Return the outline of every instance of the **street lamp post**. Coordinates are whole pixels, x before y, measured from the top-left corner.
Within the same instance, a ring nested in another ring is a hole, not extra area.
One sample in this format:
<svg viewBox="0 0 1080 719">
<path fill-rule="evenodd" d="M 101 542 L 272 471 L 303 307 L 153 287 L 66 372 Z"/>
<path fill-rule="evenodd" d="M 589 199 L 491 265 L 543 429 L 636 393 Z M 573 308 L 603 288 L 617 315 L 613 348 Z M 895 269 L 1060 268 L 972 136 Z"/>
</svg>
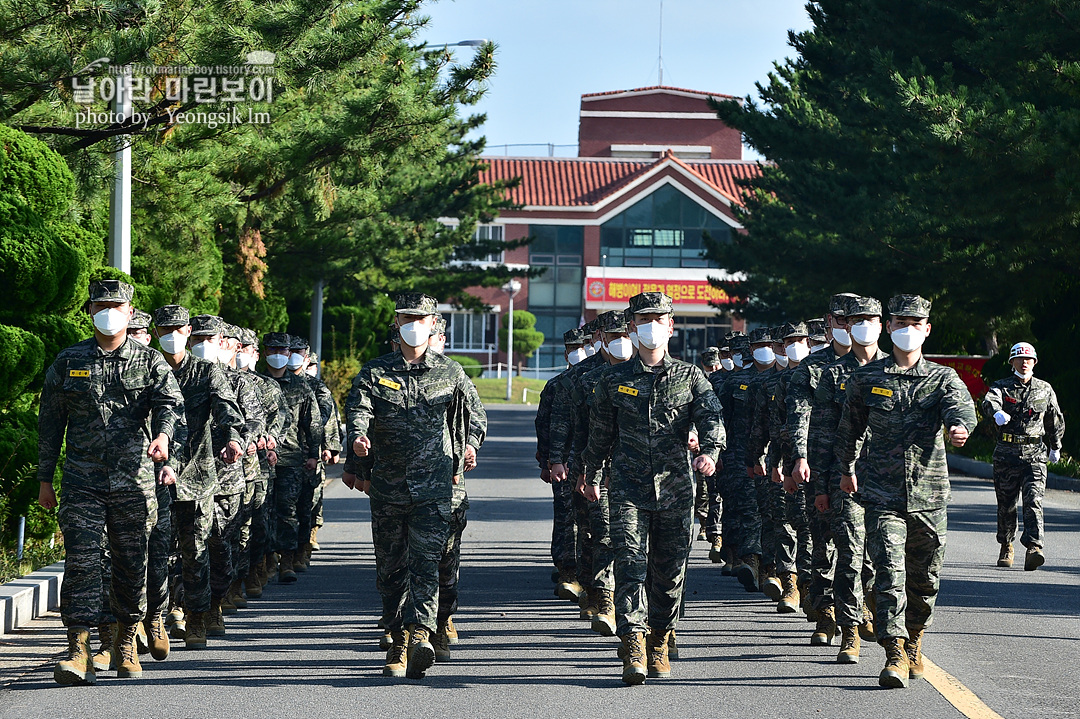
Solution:
<svg viewBox="0 0 1080 719">
<path fill-rule="evenodd" d="M 509 282 L 502 286 L 502 290 L 508 293 L 509 297 L 508 310 L 508 332 L 507 351 L 508 365 L 505 401 L 510 402 L 512 398 L 513 338 L 514 322 L 514 298 L 521 288 L 521 283 L 515 279 L 511 279 Z"/>
</svg>

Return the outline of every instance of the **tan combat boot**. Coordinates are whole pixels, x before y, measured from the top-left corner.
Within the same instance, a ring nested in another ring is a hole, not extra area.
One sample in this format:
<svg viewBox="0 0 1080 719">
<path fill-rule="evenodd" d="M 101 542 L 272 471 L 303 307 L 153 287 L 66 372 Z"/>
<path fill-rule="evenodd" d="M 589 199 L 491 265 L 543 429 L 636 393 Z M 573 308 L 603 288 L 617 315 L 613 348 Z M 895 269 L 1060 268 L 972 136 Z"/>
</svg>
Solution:
<svg viewBox="0 0 1080 719">
<path fill-rule="evenodd" d="M 264 558 L 264 560 L 260 567 L 260 578 L 263 588 L 270 584 L 271 576 L 276 570 L 277 564 L 273 554 L 267 554 Z"/>
<path fill-rule="evenodd" d="M 679 651 L 675 629 L 670 631 L 667 644 L 669 660 L 675 660 L 679 658 Z"/>
<path fill-rule="evenodd" d="M 389 650 L 393 643 L 393 638 L 391 632 L 388 630 L 383 630 L 379 642 L 379 649 L 385 651 Z"/>
<path fill-rule="evenodd" d="M 135 646 L 136 646 L 137 653 L 141 655 L 149 653 L 149 644 L 145 630 L 141 621 L 136 626 Z"/>
<path fill-rule="evenodd" d="M 905 643 L 905 651 L 907 656 L 909 668 L 909 677 L 912 679 L 918 679 L 923 677 L 925 670 L 921 649 L 921 644 L 924 633 L 924 629 L 915 629 L 908 627 L 909 638 Z"/>
<path fill-rule="evenodd" d="M 435 660 L 434 648 L 431 643 L 430 630 L 422 626 L 411 625 L 409 629 L 409 638 L 407 656 L 406 677 L 413 679 L 422 679 L 427 671 L 433 664 Z"/>
<path fill-rule="evenodd" d="M 184 639 L 186 628 L 185 616 L 182 608 L 174 606 L 169 612 L 166 618 L 166 625 L 170 632 L 170 636 L 175 639 L 182 640 Z"/>
<path fill-rule="evenodd" d="M 1012 566 L 1014 561 L 1014 549 L 1012 543 L 1002 543 L 997 561 L 997 566 L 1000 567 L 1008 568 Z"/>
<path fill-rule="evenodd" d="M 647 677 L 652 678 L 668 678 L 671 674 L 668 649 L 669 632 L 662 632 L 651 629 L 646 639 L 647 667 Z"/>
<path fill-rule="evenodd" d="M 184 639 L 185 643 L 185 648 L 193 650 L 205 649 L 207 645 L 207 622 L 209 613 L 205 612 L 194 612 L 189 615 L 186 635 Z"/>
<path fill-rule="evenodd" d="M 697 541 L 708 541 L 708 537 L 702 521 L 699 525 L 699 531 L 697 537 Z"/>
<path fill-rule="evenodd" d="M 797 581 L 797 574 L 793 573 L 785 573 L 781 578 L 782 588 L 783 590 L 777 606 L 777 613 L 795 613 L 799 610 L 800 600 L 800 594 Z"/>
<path fill-rule="evenodd" d="M 112 649 L 114 641 L 115 624 L 109 623 L 99 624 L 98 631 L 99 648 L 92 658 L 93 666 L 96 671 L 107 671 L 114 668 L 112 661 Z"/>
<path fill-rule="evenodd" d="M 260 573 L 257 566 L 252 566 L 249 571 L 243 582 L 244 592 L 248 598 L 255 599 L 261 597 L 263 591 Z"/>
<path fill-rule="evenodd" d="M 712 540 L 709 552 L 709 558 L 712 563 L 722 563 L 724 560 L 723 544 L 722 537 L 718 535 L 712 539 Z"/>
<path fill-rule="evenodd" d="M 139 623 L 130 625 L 118 622 L 113 651 L 114 659 L 118 678 L 141 678 L 142 670 L 136 646 Z"/>
<path fill-rule="evenodd" d="M 308 543 L 304 541 L 293 555 L 293 569 L 298 573 L 306 572 L 308 569 L 308 563 L 307 559 L 309 555 Z"/>
<path fill-rule="evenodd" d="M 1045 562 L 1045 556 L 1041 548 L 1037 547 L 1029 547 L 1026 553 L 1024 571 L 1033 571 L 1042 566 Z"/>
<path fill-rule="evenodd" d="M 840 649 L 836 661 L 841 664 L 855 664 L 859 662 L 859 658 L 861 646 L 859 631 L 856 627 L 841 627 L 841 638 Z"/>
<path fill-rule="evenodd" d="M 598 591 L 599 601 L 596 616 L 593 618 L 591 626 L 592 630 L 603 636 L 614 636 L 616 628 L 616 622 L 613 591 L 609 590 L 603 589 Z"/>
<path fill-rule="evenodd" d="M 247 607 L 247 602 L 242 589 L 242 580 L 236 579 L 230 585 L 227 595 L 228 602 L 233 605 L 236 609 L 242 609 Z"/>
<path fill-rule="evenodd" d="M 297 580 L 297 575 L 294 568 L 293 557 L 293 552 L 285 551 L 281 553 L 278 566 L 278 582 L 284 584 L 295 583 Z"/>
<path fill-rule="evenodd" d="M 391 645 L 387 652 L 383 675 L 389 677 L 402 677 L 406 676 L 407 660 L 407 651 L 410 638 L 408 630 L 403 629 L 391 632 Z"/>
<path fill-rule="evenodd" d="M 318 527 L 312 527 L 308 544 L 309 544 L 311 551 L 320 551 L 321 548 L 317 541 L 317 537 Z"/>
<path fill-rule="evenodd" d="M 237 608 L 231 601 L 228 593 L 231 589 L 226 589 L 226 596 L 221 600 L 220 605 L 221 613 L 224 615 L 233 615 L 237 613 Z"/>
<path fill-rule="evenodd" d="M 446 621 L 445 631 L 449 644 L 452 645 L 457 644 L 459 640 L 458 632 L 451 616 Z"/>
<path fill-rule="evenodd" d="M 737 578 L 747 592 L 754 592 L 758 591 L 759 583 L 760 557 L 756 555 L 747 555 L 740 558 L 741 564 L 737 567 L 736 572 Z"/>
<path fill-rule="evenodd" d="M 220 601 L 216 602 L 212 601 L 210 610 L 206 613 L 205 622 L 206 632 L 207 636 L 224 636 L 226 631 L 222 613 Z"/>
<path fill-rule="evenodd" d="M 776 576 L 775 565 L 770 564 L 763 567 L 760 580 L 761 590 L 771 601 L 779 602 L 783 592 L 782 581 Z"/>
<path fill-rule="evenodd" d="M 597 615 L 599 610 L 599 590 L 592 588 L 588 588 L 583 596 L 582 603 L 585 605 L 581 607 L 580 615 L 580 619 L 586 620 L 591 622 Z"/>
<path fill-rule="evenodd" d="M 164 622 L 160 614 L 151 617 L 147 617 L 143 622 L 143 628 L 148 638 L 149 650 L 151 657 L 157 661 L 163 661 L 168 657 L 170 650 L 170 646 L 169 637 L 164 625 Z"/>
<path fill-rule="evenodd" d="M 95 668 L 90 654 L 90 632 L 87 628 L 73 627 L 67 630 L 68 646 L 66 658 L 58 662 L 54 669 L 54 679 L 58 684 L 67 685 L 77 685 L 94 684 L 96 680 Z"/>
<path fill-rule="evenodd" d="M 815 631 L 812 635 L 810 642 L 811 646 L 830 646 L 836 633 L 837 627 L 835 620 L 835 612 L 833 606 L 828 606 L 818 611 L 819 617 L 816 626 Z"/>
<path fill-rule="evenodd" d="M 876 640 L 875 630 L 872 613 L 868 601 L 864 601 L 862 612 L 863 621 L 858 628 L 859 634 L 864 641 L 872 642 Z"/>
<path fill-rule="evenodd" d="M 623 661 L 622 681 L 630 686 L 644 683 L 646 678 L 645 638 L 643 634 L 632 632 L 621 638 L 622 642 L 621 653 Z"/>
<path fill-rule="evenodd" d="M 448 661 L 450 658 L 450 653 L 448 637 L 445 630 L 445 624 L 440 624 L 436 632 L 431 639 L 436 661 Z"/>
<path fill-rule="evenodd" d="M 573 572 L 560 572 L 559 582 L 556 591 L 557 595 L 562 599 L 576 603 L 578 602 L 584 590 L 582 586 L 577 580 Z"/>
<path fill-rule="evenodd" d="M 879 685 L 888 688 L 907 688 L 909 679 L 909 666 L 908 659 L 905 649 L 905 641 L 898 637 L 890 637 L 881 642 L 886 652 L 886 664 L 879 676 Z"/>
</svg>

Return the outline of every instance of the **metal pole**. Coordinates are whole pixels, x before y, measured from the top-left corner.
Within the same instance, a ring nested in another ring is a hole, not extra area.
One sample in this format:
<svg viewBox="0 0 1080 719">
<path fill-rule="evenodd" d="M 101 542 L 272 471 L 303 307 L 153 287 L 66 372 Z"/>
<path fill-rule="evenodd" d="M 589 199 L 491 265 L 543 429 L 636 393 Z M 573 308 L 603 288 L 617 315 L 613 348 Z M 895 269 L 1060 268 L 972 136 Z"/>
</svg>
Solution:
<svg viewBox="0 0 1080 719">
<path fill-rule="evenodd" d="M 311 351 L 316 353 L 321 360 L 323 356 L 321 344 L 323 331 L 323 295 L 324 283 L 322 279 L 315 281 L 313 292 L 309 342 Z"/>
<path fill-rule="evenodd" d="M 17 540 L 17 560 L 23 560 L 25 534 L 26 516 L 20 516 L 18 525 Z"/>
<path fill-rule="evenodd" d="M 507 352 L 508 360 L 508 365 L 506 389 L 506 401 L 510 402 L 512 398 L 513 357 L 514 301 L 514 292 L 511 280 L 509 295 L 508 334 Z"/>
<path fill-rule="evenodd" d="M 109 264 L 127 274 L 131 273 L 131 137 L 126 135 L 117 137 L 118 149 L 114 152 L 115 164 L 115 172 L 110 204 L 109 237 Z M 131 80 L 129 72 L 116 76 L 116 93 L 113 100 L 113 110 L 116 115 L 125 119 L 130 117 L 132 110 L 130 92 Z"/>
</svg>

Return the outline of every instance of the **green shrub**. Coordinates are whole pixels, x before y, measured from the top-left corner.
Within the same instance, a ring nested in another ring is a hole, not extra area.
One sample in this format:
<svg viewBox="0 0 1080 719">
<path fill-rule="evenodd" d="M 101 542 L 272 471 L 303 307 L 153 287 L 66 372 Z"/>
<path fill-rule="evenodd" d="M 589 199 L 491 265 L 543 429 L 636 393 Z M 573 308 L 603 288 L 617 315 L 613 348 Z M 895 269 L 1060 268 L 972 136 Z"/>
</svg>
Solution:
<svg viewBox="0 0 1080 719">
<path fill-rule="evenodd" d="M 468 377 L 475 379 L 480 377 L 483 372 L 483 368 L 480 362 L 474 358 L 461 355 L 449 355 L 448 358 L 457 362 L 462 366 L 465 373 Z"/>
</svg>

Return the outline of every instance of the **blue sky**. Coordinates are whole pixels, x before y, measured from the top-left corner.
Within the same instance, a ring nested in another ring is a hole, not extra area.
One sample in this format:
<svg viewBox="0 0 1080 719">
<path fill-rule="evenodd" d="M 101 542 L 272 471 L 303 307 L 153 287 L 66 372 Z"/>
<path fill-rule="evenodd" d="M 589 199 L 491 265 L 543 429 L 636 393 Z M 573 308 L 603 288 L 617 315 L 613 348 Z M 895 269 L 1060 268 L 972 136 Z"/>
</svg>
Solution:
<svg viewBox="0 0 1080 719">
<path fill-rule="evenodd" d="M 477 111 L 488 114 L 483 132 L 488 138 L 489 154 L 504 154 L 503 144 L 533 143 L 576 144 L 580 94 L 657 85 L 660 0 L 441 0 L 428 4 L 423 11 L 432 19 L 422 36 L 433 44 L 483 38 L 498 43 L 497 71 Z M 737 95 L 756 95 L 755 82 L 764 81 L 774 62 L 794 54 L 787 42 L 787 31 L 808 29 L 810 23 L 802 0 L 665 0 L 663 19 L 664 85 Z M 510 148 L 510 155 L 548 154 L 544 147 Z M 474 48 L 452 48 L 457 59 L 465 62 Z M 559 155 L 575 154 L 573 146 L 557 149 Z"/>
</svg>

